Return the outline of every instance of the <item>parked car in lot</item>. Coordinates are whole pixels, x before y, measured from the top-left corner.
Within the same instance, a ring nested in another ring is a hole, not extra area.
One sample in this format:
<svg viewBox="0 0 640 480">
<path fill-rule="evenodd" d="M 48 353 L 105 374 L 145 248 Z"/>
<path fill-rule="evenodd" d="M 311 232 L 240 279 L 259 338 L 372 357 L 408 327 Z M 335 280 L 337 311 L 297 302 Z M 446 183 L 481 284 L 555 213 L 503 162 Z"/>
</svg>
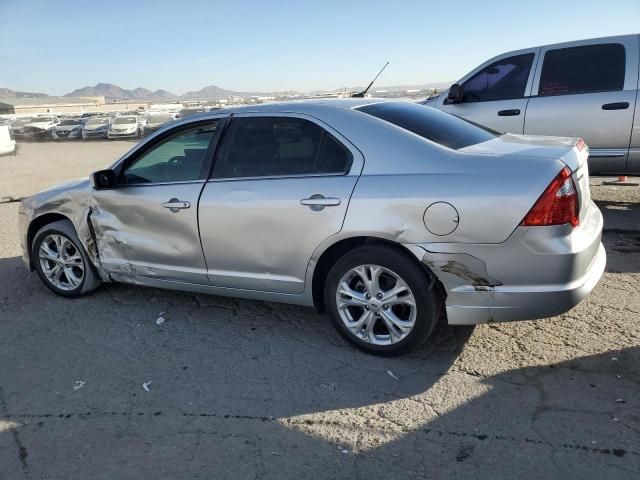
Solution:
<svg viewBox="0 0 640 480">
<path fill-rule="evenodd" d="M 140 142 L 109 169 L 96 172 L 88 180 L 71 182 L 24 199 L 19 210 L 20 234 L 25 260 L 51 290 L 64 297 L 79 297 L 107 282 L 116 281 L 147 286 L 316 306 L 325 311 L 344 338 L 368 352 L 389 355 L 403 353 L 424 341 L 441 318 L 454 325 L 548 317 L 570 310 L 593 289 L 603 272 L 607 258 L 601 242 L 602 214 L 591 200 L 586 162 L 589 150 L 581 139 L 500 134 L 443 112 L 412 103 L 349 99 L 345 100 L 273 104 L 223 110 L 173 122 Z"/>
<path fill-rule="evenodd" d="M 94 116 L 86 121 L 83 126 L 81 131 L 81 135 L 83 139 L 103 138 L 107 138 L 108 128 L 109 130 L 110 121 L 108 117 Z"/>
<path fill-rule="evenodd" d="M 137 116 L 116 116 L 111 122 L 108 131 L 107 136 L 109 139 L 122 138 L 133 138 L 141 136 L 141 128 Z"/>
<path fill-rule="evenodd" d="M 5 155 L 9 154 L 14 153 L 16 144 L 12 131 L 11 127 L 8 125 L 0 125 L 0 155 Z"/>
<path fill-rule="evenodd" d="M 76 118 L 69 118 L 61 120 L 59 124 L 52 129 L 52 137 L 55 139 L 69 139 L 76 138 L 74 139 L 82 138 L 82 134 L 83 124 L 81 120 Z"/>
<path fill-rule="evenodd" d="M 24 128 L 31 120 L 30 116 L 27 118 L 19 118 L 14 121 L 11 125 L 11 129 L 15 138 L 20 139 L 24 136 Z"/>
<path fill-rule="evenodd" d="M 23 138 L 28 139 L 40 140 L 48 138 L 51 138 L 53 129 L 61 122 L 57 116 L 39 116 L 37 117 L 33 117 L 23 128 Z"/>
<path fill-rule="evenodd" d="M 163 126 L 167 123 L 176 119 L 175 114 L 163 112 L 158 113 L 151 113 L 147 116 L 146 120 L 146 124 L 144 125 L 143 132 L 146 135 L 150 134 L 157 130 Z"/>
<path fill-rule="evenodd" d="M 640 34 L 591 39 L 530 48 L 502 54 L 487 61 L 463 77 L 445 93 L 424 103 L 502 132 L 583 137 L 590 148 L 589 166 L 592 173 L 605 174 L 640 174 L 640 110 L 637 106 L 638 78 L 640 54 Z"/>
</svg>

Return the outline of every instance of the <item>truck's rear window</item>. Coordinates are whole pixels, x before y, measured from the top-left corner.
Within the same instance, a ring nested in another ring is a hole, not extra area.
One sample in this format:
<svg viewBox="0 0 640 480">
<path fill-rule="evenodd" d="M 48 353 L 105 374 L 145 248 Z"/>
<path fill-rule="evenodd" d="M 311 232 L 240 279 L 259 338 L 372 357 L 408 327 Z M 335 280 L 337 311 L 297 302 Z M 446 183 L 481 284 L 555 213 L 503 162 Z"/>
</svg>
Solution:
<svg viewBox="0 0 640 480">
<path fill-rule="evenodd" d="M 424 138 L 449 148 L 457 150 L 463 148 L 490 140 L 500 135 L 500 133 L 444 112 L 422 105 L 405 102 L 384 102 L 357 107 L 358 110 L 384 120 L 414 133 Z"/>
</svg>

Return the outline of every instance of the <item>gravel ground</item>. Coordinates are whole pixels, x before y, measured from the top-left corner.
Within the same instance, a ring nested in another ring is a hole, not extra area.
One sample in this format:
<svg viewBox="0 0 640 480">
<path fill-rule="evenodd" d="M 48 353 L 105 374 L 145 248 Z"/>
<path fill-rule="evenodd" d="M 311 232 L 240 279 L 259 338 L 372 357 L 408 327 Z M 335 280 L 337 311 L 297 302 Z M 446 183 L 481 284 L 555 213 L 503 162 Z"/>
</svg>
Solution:
<svg viewBox="0 0 640 480">
<path fill-rule="evenodd" d="M 591 191 L 605 214 L 605 244 L 609 257 L 607 271 L 593 293 L 578 307 L 564 315 L 541 321 L 484 325 L 474 328 L 440 328 L 430 344 L 408 356 L 386 360 L 366 355 L 345 344 L 324 317 L 307 308 L 110 284 L 82 300 L 67 300 L 53 295 L 21 265 L 15 203 L 0 204 L 0 479 L 279 478 L 563 478 L 597 479 L 640 478 L 640 187 L 608 187 L 593 178 Z M 110 164 L 132 142 L 24 143 L 15 157 L 0 158 L 0 196 L 24 196 L 62 180 L 79 177 Z M 162 311 L 165 323 L 155 324 Z"/>
</svg>

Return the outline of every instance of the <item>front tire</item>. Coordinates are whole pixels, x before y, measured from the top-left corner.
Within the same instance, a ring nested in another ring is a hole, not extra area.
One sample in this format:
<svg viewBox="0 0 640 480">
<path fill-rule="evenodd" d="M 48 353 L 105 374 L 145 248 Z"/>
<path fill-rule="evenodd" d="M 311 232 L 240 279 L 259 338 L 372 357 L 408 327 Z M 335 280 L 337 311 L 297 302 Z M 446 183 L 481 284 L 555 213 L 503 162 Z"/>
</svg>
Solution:
<svg viewBox="0 0 640 480">
<path fill-rule="evenodd" d="M 64 297 L 73 298 L 82 296 L 96 289 L 101 285 L 101 281 L 94 270 L 90 260 L 78 238 L 72 223 L 66 219 L 43 226 L 36 234 L 33 241 L 31 257 L 35 268 L 44 284 L 55 293 Z"/>
<path fill-rule="evenodd" d="M 441 314 L 443 301 L 435 286 L 435 280 L 409 254 L 401 249 L 380 244 L 359 247 L 347 253 L 336 262 L 329 272 L 325 286 L 325 304 L 333 325 L 344 338 L 359 348 L 369 353 L 385 356 L 393 356 L 405 353 L 422 344 L 432 332 Z"/>
</svg>

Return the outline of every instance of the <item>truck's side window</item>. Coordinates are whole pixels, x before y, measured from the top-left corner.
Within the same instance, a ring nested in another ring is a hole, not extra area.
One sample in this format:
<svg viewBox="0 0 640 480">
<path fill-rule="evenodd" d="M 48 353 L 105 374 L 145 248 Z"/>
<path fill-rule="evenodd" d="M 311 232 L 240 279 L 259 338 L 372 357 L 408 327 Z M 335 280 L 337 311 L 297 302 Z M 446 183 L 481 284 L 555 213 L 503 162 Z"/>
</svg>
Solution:
<svg viewBox="0 0 640 480">
<path fill-rule="evenodd" d="M 464 88 L 463 103 L 523 98 L 534 57 L 534 53 L 528 53 L 499 60 L 481 70 L 463 84 Z"/>
<path fill-rule="evenodd" d="M 546 52 L 540 78 L 539 96 L 548 96 L 622 90 L 624 86 L 625 70 L 625 49 L 623 44 L 606 44 L 589 45 L 550 50 Z"/>
</svg>

